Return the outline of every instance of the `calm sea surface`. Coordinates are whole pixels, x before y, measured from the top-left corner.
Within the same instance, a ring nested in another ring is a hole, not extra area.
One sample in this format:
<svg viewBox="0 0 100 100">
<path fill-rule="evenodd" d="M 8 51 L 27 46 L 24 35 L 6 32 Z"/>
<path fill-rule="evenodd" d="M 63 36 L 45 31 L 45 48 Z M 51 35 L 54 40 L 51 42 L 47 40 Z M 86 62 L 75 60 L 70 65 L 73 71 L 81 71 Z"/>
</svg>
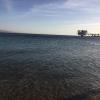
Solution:
<svg viewBox="0 0 100 100">
<path fill-rule="evenodd" d="M 31 35 L 5 35 L 1 34 L 0 37 L 0 95 L 4 100 L 8 100 L 8 98 L 10 98 L 9 100 L 56 100 L 64 98 L 68 98 L 76 95 L 80 95 L 86 93 L 90 93 L 91 95 L 95 95 L 90 91 L 99 91 L 100 87 L 100 39 L 98 38 L 83 38 L 75 37 L 53 36 Z"/>
</svg>

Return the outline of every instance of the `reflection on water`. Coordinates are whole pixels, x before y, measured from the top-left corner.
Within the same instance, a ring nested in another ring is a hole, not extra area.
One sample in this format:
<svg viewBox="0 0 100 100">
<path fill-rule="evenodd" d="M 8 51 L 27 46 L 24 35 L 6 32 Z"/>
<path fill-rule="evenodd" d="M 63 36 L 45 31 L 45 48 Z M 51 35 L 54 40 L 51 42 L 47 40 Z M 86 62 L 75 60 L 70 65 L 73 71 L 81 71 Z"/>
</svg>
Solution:
<svg viewBox="0 0 100 100">
<path fill-rule="evenodd" d="M 99 89 L 100 87 L 100 40 L 96 38 L 84 38 L 84 39 L 76 37 L 64 37 L 48 36 L 44 36 L 26 35 L 28 36 L 20 35 L 1 35 L 0 38 L 0 98 L 3 100 L 56 100 L 84 100 L 84 98 L 95 98 L 98 100 L 100 91 Z"/>
</svg>

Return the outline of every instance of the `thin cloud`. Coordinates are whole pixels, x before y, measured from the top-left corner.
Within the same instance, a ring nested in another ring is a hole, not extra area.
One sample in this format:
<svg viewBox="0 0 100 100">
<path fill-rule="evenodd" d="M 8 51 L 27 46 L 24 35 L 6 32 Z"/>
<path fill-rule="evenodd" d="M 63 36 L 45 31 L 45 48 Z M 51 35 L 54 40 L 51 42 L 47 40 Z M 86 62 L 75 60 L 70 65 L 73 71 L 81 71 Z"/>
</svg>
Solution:
<svg viewBox="0 0 100 100">
<path fill-rule="evenodd" d="M 71 0 L 59 0 L 59 2 L 56 0 L 52 0 L 50 1 L 52 2 L 48 2 L 51 0 L 48 1 L 49 0 L 44 0 L 42 1 L 46 1 L 46 3 L 42 2 L 42 5 L 40 2 L 38 5 L 38 2 L 34 2 L 37 4 L 33 4 L 33 6 L 34 7 L 30 8 L 30 10 L 23 14 L 25 16 L 37 14 L 38 15 L 53 16 L 62 16 L 60 15 L 65 16 L 67 13 L 67 15 L 70 14 L 74 14 L 75 12 L 79 13 L 78 12 L 89 14 L 89 13 L 93 14 L 95 13 L 99 13 L 99 10 L 96 9 L 100 9 L 99 5 L 100 3 L 100 2 L 96 0 L 83 0 L 85 1 L 79 0 L 73 0 L 75 1 Z"/>
<path fill-rule="evenodd" d="M 100 3 L 100 1 L 96 0 L 11 0 L 13 1 L 9 0 L 4 0 L 5 2 L 7 11 L 10 12 L 12 11 L 12 6 L 14 6 L 15 10 L 16 9 L 18 10 L 14 12 L 18 13 L 18 17 L 20 18 L 21 17 L 23 18 L 24 17 L 37 15 L 48 16 L 65 16 L 68 15 L 66 16 L 70 15 L 68 16 L 75 14 L 75 13 L 78 14 L 78 13 L 81 14 L 79 13 L 88 14 L 99 14 L 100 12 L 98 9 L 100 9 L 99 5 Z M 12 1 L 13 3 L 14 5 L 12 5 Z"/>
<path fill-rule="evenodd" d="M 4 4 L 7 12 L 10 13 L 12 10 L 12 1 L 10 0 L 4 0 Z"/>
<path fill-rule="evenodd" d="M 73 0 L 75 1 L 71 0 L 69 0 L 65 3 L 66 7 L 66 8 L 79 10 L 80 11 L 86 11 L 84 12 L 92 11 L 90 12 L 94 11 L 93 12 L 97 10 L 98 9 L 100 9 L 100 5 L 99 7 L 100 3 L 100 1 L 96 0 Z"/>
<path fill-rule="evenodd" d="M 67 0 L 63 0 L 63 2 L 53 2 L 52 4 L 52 2 L 44 4 L 38 5 L 33 5 L 33 7 L 28 10 L 30 11 L 26 11 L 22 16 L 23 17 L 31 15 L 38 15 L 51 16 L 62 16 L 67 13 L 71 13 L 73 10 L 70 9 L 70 10 L 66 8 L 66 5 L 65 4 Z M 59 0 L 59 1 L 60 1 L 61 0 Z"/>
</svg>

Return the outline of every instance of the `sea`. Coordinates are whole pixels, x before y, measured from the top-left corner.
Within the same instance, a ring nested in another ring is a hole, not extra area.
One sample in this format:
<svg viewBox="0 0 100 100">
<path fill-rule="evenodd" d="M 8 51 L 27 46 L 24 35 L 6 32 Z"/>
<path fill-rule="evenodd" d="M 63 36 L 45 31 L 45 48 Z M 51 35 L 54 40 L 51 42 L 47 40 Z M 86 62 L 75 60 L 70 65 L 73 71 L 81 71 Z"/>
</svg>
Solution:
<svg viewBox="0 0 100 100">
<path fill-rule="evenodd" d="M 83 38 L 76 36 L 64 36 L 50 35 L 28 34 L 6 33 L 0 33 L 0 100 L 100 100 L 100 37 L 83 37 Z"/>
</svg>

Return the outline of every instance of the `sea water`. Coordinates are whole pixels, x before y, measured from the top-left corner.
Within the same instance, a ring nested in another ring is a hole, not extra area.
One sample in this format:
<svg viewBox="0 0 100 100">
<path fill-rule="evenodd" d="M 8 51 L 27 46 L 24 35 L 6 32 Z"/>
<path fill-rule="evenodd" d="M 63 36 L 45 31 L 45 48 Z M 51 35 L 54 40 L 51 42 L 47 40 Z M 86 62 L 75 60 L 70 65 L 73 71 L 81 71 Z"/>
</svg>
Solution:
<svg viewBox="0 0 100 100">
<path fill-rule="evenodd" d="M 68 98 L 77 95 L 88 94 L 92 95 L 94 94 L 89 91 L 98 91 L 100 87 L 100 39 L 96 37 L 92 38 L 92 37 L 89 38 L 85 37 L 83 38 L 71 36 L 60 36 L 38 35 L 30 35 L 20 34 L 22 35 L 14 34 L 16 35 L 10 34 L 11 35 L 2 33 L 0 36 L 0 98 L 3 98 L 4 100 L 8 100 L 8 98 L 15 100 L 57 100 L 59 99 L 64 100 L 61 98 Z"/>
</svg>

